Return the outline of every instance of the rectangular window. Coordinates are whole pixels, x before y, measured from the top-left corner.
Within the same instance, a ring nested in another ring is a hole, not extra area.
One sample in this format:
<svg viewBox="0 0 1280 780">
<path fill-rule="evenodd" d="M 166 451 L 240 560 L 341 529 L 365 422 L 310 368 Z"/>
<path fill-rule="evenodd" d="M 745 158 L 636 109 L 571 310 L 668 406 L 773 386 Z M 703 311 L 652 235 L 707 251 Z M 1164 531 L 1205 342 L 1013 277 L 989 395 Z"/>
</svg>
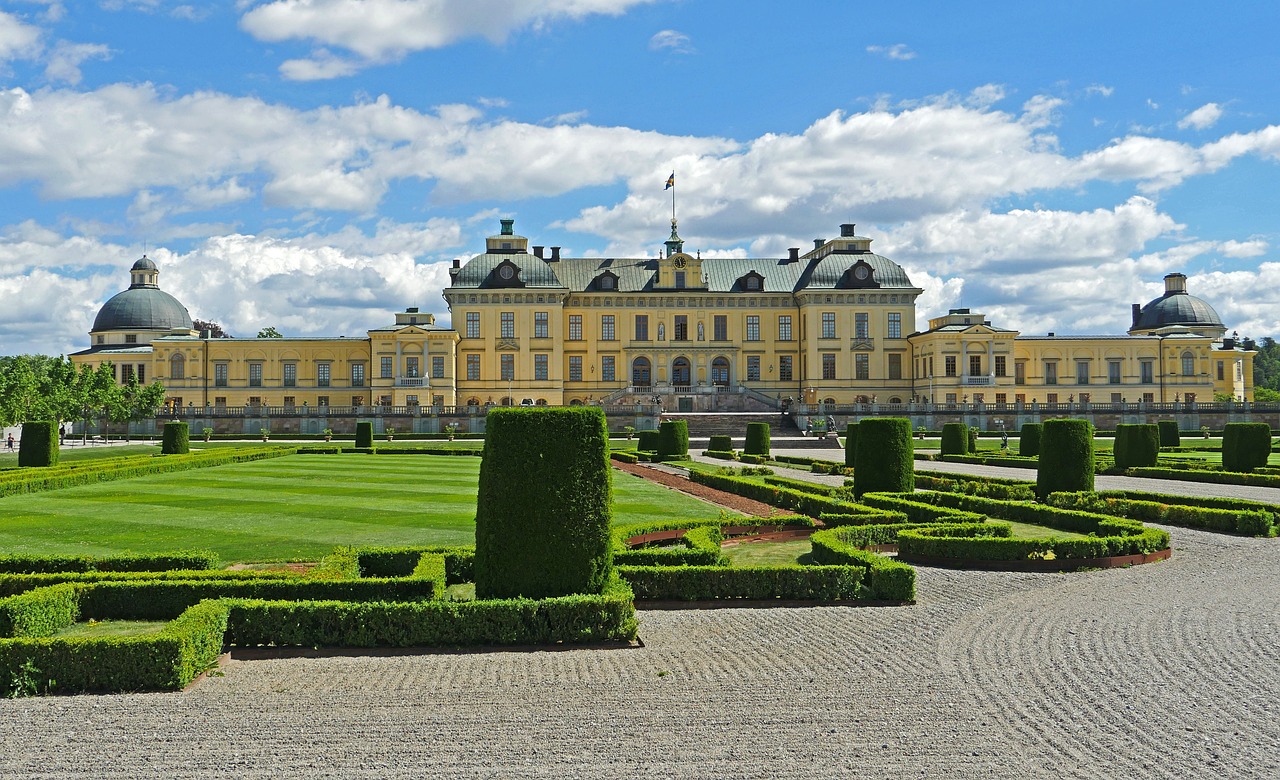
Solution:
<svg viewBox="0 0 1280 780">
<path fill-rule="evenodd" d="M 892 380 L 898 380 L 902 379 L 902 355 L 898 353 L 890 353 L 887 355 L 888 361 L 888 378 Z"/>
<path fill-rule="evenodd" d="M 609 314 L 601 316 L 601 340 L 610 341 L 615 340 L 615 315 Z"/>
<path fill-rule="evenodd" d="M 549 319 L 548 312 L 534 312 L 534 338 L 549 338 Z"/>
<path fill-rule="evenodd" d="M 609 382 L 615 381 L 616 375 L 616 361 L 615 356 L 609 355 L 601 356 L 601 375 L 602 381 Z"/>
<path fill-rule="evenodd" d="M 120 381 L 123 383 L 129 383 L 133 376 L 133 366 L 130 364 L 121 364 L 121 372 Z"/>
<path fill-rule="evenodd" d="M 676 315 L 674 319 L 674 340 L 681 341 L 688 341 L 688 319 L 687 315 Z"/>
<path fill-rule="evenodd" d="M 1111 403 L 1116 404 L 1123 403 L 1123 397 L 1121 393 L 1117 392 L 1112 392 L 1110 396 Z"/>
<path fill-rule="evenodd" d="M 283 365 L 283 378 L 284 386 L 289 387 L 295 387 L 297 384 L 297 365 L 293 363 L 287 363 Z"/>
<path fill-rule="evenodd" d="M 1142 401 L 1145 403 L 1152 403 L 1154 400 L 1154 393 L 1148 392 L 1142 394 Z"/>
<path fill-rule="evenodd" d="M 570 356 L 568 361 L 569 373 L 569 382 L 582 382 L 582 370 L 583 360 L 582 356 Z"/>
<path fill-rule="evenodd" d="M 945 356 L 944 361 L 945 376 L 952 377 L 957 376 L 957 357 L 953 355 L 949 356 Z"/>
<path fill-rule="evenodd" d="M 330 386 L 331 378 L 331 365 L 328 363 L 317 363 L 317 385 L 320 387 L 326 387 Z"/>
<path fill-rule="evenodd" d="M 1024 385 L 1026 382 L 1026 361 L 1015 362 L 1015 385 Z"/>
<path fill-rule="evenodd" d="M 682 289 L 686 287 L 686 272 L 682 271 L 675 271 L 675 287 L 678 289 Z"/>
<path fill-rule="evenodd" d="M 757 315 L 748 315 L 746 318 L 746 341 L 760 341 L 760 317 Z"/>
<path fill-rule="evenodd" d="M 500 312 L 500 337 L 509 339 L 515 337 L 515 312 Z"/>
<path fill-rule="evenodd" d="M 548 380 L 549 371 L 548 370 L 549 363 L 547 354 L 534 354 L 534 360 L 535 380 L 542 381 Z"/>
<path fill-rule="evenodd" d="M 136 369 L 137 376 L 139 384 L 145 384 L 146 380 L 146 364 L 137 364 Z"/>
<path fill-rule="evenodd" d="M 1217 361 L 1217 381 L 1224 381 L 1225 377 L 1225 370 L 1224 361 Z"/>
<path fill-rule="evenodd" d="M 994 355 L 995 371 L 995 376 L 999 377 L 1003 377 L 1007 376 L 1007 358 L 1003 355 Z"/>
<path fill-rule="evenodd" d="M 262 363 L 249 363 L 249 386 L 254 387 L 261 387 L 263 382 L 263 367 Z"/>
<path fill-rule="evenodd" d="M 789 355 L 779 356 L 779 380 L 786 382 L 793 381 L 793 358 Z"/>
<path fill-rule="evenodd" d="M 823 312 L 821 315 L 821 338 L 826 339 L 831 339 L 836 338 L 835 312 Z"/>
<path fill-rule="evenodd" d="M 416 378 L 420 376 L 420 358 L 416 356 L 409 356 L 405 358 L 405 376 L 411 378 Z"/>
<path fill-rule="evenodd" d="M 869 315 L 864 312 L 857 312 L 855 315 L 855 338 L 861 339 L 865 339 L 869 338 Z"/>
<path fill-rule="evenodd" d="M 380 359 L 380 374 L 381 378 L 394 378 L 394 358 L 390 356 L 382 356 Z"/>
<path fill-rule="evenodd" d="M 127 334 L 125 337 L 125 344 L 137 344 L 137 336 L 134 334 Z"/>
<path fill-rule="evenodd" d="M 1046 402 L 1050 404 L 1058 404 L 1058 393 L 1048 393 L 1046 397 Z"/>
<path fill-rule="evenodd" d="M 247 406 L 254 407 L 252 408 L 256 409 L 262 406 L 262 401 L 261 397 L 257 396 L 253 396 L 248 398 Z"/>
<path fill-rule="evenodd" d="M 579 341 L 583 339 L 583 334 L 582 325 L 583 319 L 582 315 L 569 315 L 569 330 L 568 339 L 572 341 Z"/>
<path fill-rule="evenodd" d="M 836 377 L 836 355 L 833 353 L 822 353 L 822 378 L 825 380 L 834 380 Z"/>
<path fill-rule="evenodd" d="M 444 356 L 437 356 L 431 356 L 432 372 L 432 378 L 445 378 L 445 361 Z"/>
<path fill-rule="evenodd" d="M 1079 402 L 1082 404 L 1089 404 L 1091 400 L 1091 397 L 1089 393 L 1081 393 L 1079 396 Z"/>
<path fill-rule="evenodd" d="M 480 378 L 480 355 L 476 354 L 468 354 L 466 357 L 466 376 L 468 381 L 478 381 Z"/>
<path fill-rule="evenodd" d="M 781 341 L 792 341 L 792 319 L 790 315 L 780 315 L 778 319 L 778 339 Z"/>
<path fill-rule="evenodd" d="M 1154 381 L 1154 362 L 1151 360 L 1142 360 L 1140 363 L 1140 382 L 1143 384 L 1152 384 Z"/>
<path fill-rule="evenodd" d="M 1108 362 L 1108 382 L 1111 384 L 1120 384 L 1122 380 L 1121 377 L 1121 362 L 1113 360 Z"/>
<path fill-rule="evenodd" d="M 648 315 L 635 315 L 635 334 L 634 339 L 638 341 L 645 341 L 649 340 L 649 320 Z"/>
<path fill-rule="evenodd" d="M 328 407 L 330 404 L 330 396 L 320 396 L 316 399 L 319 406 Z"/>
<path fill-rule="evenodd" d="M 1057 385 L 1057 363 L 1053 361 L 1045 361 L 1044 366 L 1045 385 Z"/>
<path fill-rule="evenodd" d="M 1076 363 L 1076 383 L 1079 385 L 1085 385 L 1089 384 L 1090 374 L 1090 361 L 1086 360 L 1078 360 Z"/>
<path fill-rule="evenodd" d="M 363 395 L 352 395 L 351 398 L 351 406 L 356 407 L 363 407 L 365 399 Z"/>
<path fill-rule="evenodd" d="M 947 393 L 945 399 L 946 397 L 946 403 L 951 406 L 955 405 L 957 401 L 957 394 L 953 393 Z"/>
<path fill-rule="evenodd" d="M 293 411 L 295 407 L 296 399 L 294 396 L 285 396 L 283 400 L 285 409 L 288 411 Z"/>
<path fill-rule="evenodd" d="M 418 395 L 406 395 L 406 406 L 411 407 L 415 407 L 419 405 Z"/>
<path fill-rule="evenodd" d="M 985 403 L 985 393 L 975 393 L 973 397 L 974 404 L 981 404 Z"/>
<path fill-rule="evenodd" d="M 509 353 L 500 354 L 500 378 L 504 381 L 510 381 L 514 379 L 514 355 Z"/>
<path fill-rule="evenodd" d="M 226 397 L 214 397 L 214 406 L 219 409 L 225 409 L 227 402 Z"/>
<path fill-rule="evenodd" d="M 756 355 L 749 355 L 747 358 L 747 381 L 759 381 L 761 377 L 760 374 L 760 356 Z"/>
<path fill-rule="evenodd" d="M 350 370 L 352 387 L 363 387 L 365 383 L 365 367 L 363 363 L 352 363 Z"/>
<path fill-rule="evenodd" d="M 981 356 L 979 355 L 969 355 L 969 376 L 982 376 Z"/>
<path fill-rule="evenodd" d="M 480 316 L 479 312 L 467 312 L 465 316 L 466 322 L 466 338 L 480 338 Z"/>
<path fill-rule="evenodd" d="M 888 313 L 887 330 L 887 338 L 896 339 L 901 338 L 902 334 L 902 324 L 901 313 L 897 312 Z"/>
<path fill-rule="evenodd" d="M 215 386 L 220 387 L 228 387 L 229 365 L 226 363 L 218 363 L 214 365 L 215 381 Z"/>
<path fill-rule="evenodd" d="M 869 353 L 855 353 L 855 378 L 859 380 L 869 380 Z"/>
<path fill-rule="evenodd" d="M 713 340 L 718 341 L 725 341 L 728 339 L 727 334 L 727 315 L 714 315 L 713 320 Z"/>
<path fill-rule="evenodd" d="M 995 393 L 995 403 L 1002 406 L 1007 403 L 1007 393 Z"/>
</svg>

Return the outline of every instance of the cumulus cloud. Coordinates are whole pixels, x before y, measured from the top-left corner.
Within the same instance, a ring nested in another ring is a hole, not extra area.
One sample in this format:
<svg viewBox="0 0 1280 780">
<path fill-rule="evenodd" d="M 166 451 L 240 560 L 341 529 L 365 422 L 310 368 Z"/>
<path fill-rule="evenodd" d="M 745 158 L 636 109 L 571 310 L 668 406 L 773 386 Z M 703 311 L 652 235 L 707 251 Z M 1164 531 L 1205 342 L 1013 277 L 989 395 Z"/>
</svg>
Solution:
<svg viewBox="0 0 1280 780">
<path fill-rule="evenodd" d="M 686 35 L 675 30 L 667 29 L 654 34 L 649 41 L 649 49 L 656 51 L 664 50 L 681 54 L 693 53 L 691 39 Z"/>
<path fill-rule="evenodd" d="M 42 31 L 37 27 L 25 23 L 13 14 L 0 11 L 0 63 L 17 59 L 27 59 L 33 57 L 40 51 Z"/>
<path fill-rule="evenodd" d="M 912 51 L 905 43 L 898 43 L 889 46 L 877 45 L 870 45 L 865 48 L 868 53 L 882 56 L 887 59 L 904 61 L 913 59 L 917 56 L 916 52 Z"/>
<path fill-rule="evenodd" d="M 1217 123 L 1224 113 L 1222 107 L 1217 103 L 1211 102 L 1199 107 L 1182 118 L 1176 125 L 1181 129 L 1188 129 L 1203 130 L 1211 127 Z"/>
<path fill-rule="evenodd" d="M 1114 87 L 1100 84 L 1093 84 L 1085 88 L 1085 95 L 1098 95 L 1104 97 L 1110 97 L 1114 92 Z"/>
<path fill-rule="evenodd" d="M 310 81 L 331 79 L 353 75 L 361 69 L 361 64 L 354 60 L 336 56 L 325 49 L 317 49 L 310 58 L 289 59 L 282 63 L 279 69 L 284 78 L 296 81 Z"/>
<path fill-rule="evenodd" d="M 59 41 L 48 55 L 45 72 L 46 78 L 54 82 L 62 81 L 71 84 L 79 84 L 82 78 L 80 65 L 89 59 L 108 60 L 112 54 L 106 45 L 97 44 L 74 43 L 66 41 Z"/>
<path fill-rule="evenodd" d="M 414 51 L 441 48 L 466 38 L 482 37 L 499 44 L 518 29 L 536 28 L 561 20 L 576 20 L 595 15 L 621 15 L 634 6 L 653 0 L 274 0 L 249 9 L 240 20 L 241 27 L 257 39 L 267 41 L 307 40 L 321 46 L 348 50 L 366 64 L 394 60 Z M 307 70 L 295 64 L 295 72 L 320 73 L 320 69 Z"/>
</svg>

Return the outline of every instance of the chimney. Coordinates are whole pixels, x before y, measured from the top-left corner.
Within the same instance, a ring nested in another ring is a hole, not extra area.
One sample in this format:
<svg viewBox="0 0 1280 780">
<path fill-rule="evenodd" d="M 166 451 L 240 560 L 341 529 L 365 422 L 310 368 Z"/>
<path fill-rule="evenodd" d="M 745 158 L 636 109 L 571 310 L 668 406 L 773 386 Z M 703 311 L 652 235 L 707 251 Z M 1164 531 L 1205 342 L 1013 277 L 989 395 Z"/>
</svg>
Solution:
<svg viewBox="0 0 1280 780">
<path fill-rule="evenodd" d="M 453 261 L 452 268 L 455 269 L 459 269 L 460 267 L 460 259 L 456 257 Z"/>
<path fill-rule="evenodd" d="M 1132 320 L 1131 328 L 1136 327 L 1141 316 L 1142 306 L 1137 303 L 1131 304 Z"/>
<path fill-rule="evenodd" d="M 799 258 L 799 248 L 793 247 L 788 249 L 789 254 L 787 258 L 788 262 L 798 262 Z"/>
<path fill-rule="evenodd" d="M 532 247 L 534 255 L 539 259 L 543 259 L 544 251 L 544 246 L 536 245 Z"/>
<path fill-rule="evenodd" d="M 561 246 L 553 246 L 549 249 L 551 250 L 551 256 L 549 262 L 560 262 L 560 256 Z"/>
<path fill-rule="evenodd" d="M 501 228 L 500 234 L 506 236 L 514 235 L 513 225 L 514 223 L 514 219 L 507 218 L 500 220 Z"/>
<path fill-rule="evenodd" d="M 856 224 L 851 223 L 840 224 L 840 233 L 841 237 L 852 237 L 856 236 Z"/>
<path fill-rule="evenodd" d="M 1164 276 L 1165 286 L 1165 295 L 1186 293 L 1186 275 L 1179 273 L 1172 273 Z"/>
<path fill-rule="evenodd" d="M 201 332 L 201 339 L 205 340 L 209 340 L 211 337 L 211 329 L 202 329 Z"/>
<path fill-rule="evenodd" d="M 822 247 L 825 243 L 825 239 L 819 238 L 814 238 L 814 249 L 818 249 Z"/>
</svg>

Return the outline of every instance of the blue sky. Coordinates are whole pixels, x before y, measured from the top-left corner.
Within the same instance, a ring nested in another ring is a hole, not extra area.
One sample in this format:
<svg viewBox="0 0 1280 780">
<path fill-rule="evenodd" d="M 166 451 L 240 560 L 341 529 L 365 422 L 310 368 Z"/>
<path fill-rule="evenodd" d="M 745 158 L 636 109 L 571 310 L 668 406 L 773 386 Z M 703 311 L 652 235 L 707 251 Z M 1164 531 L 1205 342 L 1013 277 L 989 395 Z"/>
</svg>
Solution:
<svg viewBox="0 0 1280 780">
<path fill-rule="evenodd" d="M 661 185 L 677 171 L 681 237 L 705 255 L 780 256 L 853 221 L 924 290 L 917 325 L 955 305 L 981 309 L 998 325 L 1035 333 L 1119 333 L 1129 325 L 1129 304 L 1157 297 L 1165 273 L 1179 270 L 1242 336 L 1280 335 L 1280 264 L 1276 260 L 1280 160 L 1279 5 L 1272 3 L 1012 3 L 700 2 L 688 0 L 240 0 L 223 2 L 0 0 L 0 353 L 69 351 L 83 347 L 97 307 L 127 284 L 127 267 L 145 251 L 160 263 L 162 285 L 198 316 L 245 336 L 272 325 L 288 335 L 359 335 L 411 304 L 447 317 L 440 294 L 451 259 L 477 253 L 505 215 L 536 244 L 564 246 L 566 255 L 652 256 L 667 236 L 670 202 Z"/>
</svg>

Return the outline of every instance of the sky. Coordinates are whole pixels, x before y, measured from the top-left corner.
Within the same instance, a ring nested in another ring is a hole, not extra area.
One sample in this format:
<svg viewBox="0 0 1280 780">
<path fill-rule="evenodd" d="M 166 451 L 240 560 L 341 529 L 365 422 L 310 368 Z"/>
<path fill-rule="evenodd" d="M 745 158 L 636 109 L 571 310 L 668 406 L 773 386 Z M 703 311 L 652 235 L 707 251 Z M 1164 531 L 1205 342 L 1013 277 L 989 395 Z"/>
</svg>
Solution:
<svg viewBox="0 0 1280 780">
<path fill-rule="evenodd" d="M 288 336 L 359 336 L 411 305 L 450 321 L 442 294 L 451 260 L 477 255 L 504 216 L 533 244 L 562 246 L 564 256 L 655 256 L 668 234 L 672 200 L 663 185 L 674 170 L 681 238 L 704 256 L 780 257 L 851 222 L 922 289 L 916 326 L 957 306 L 983 312 L 995 325 L 1028 333 L 1119 334 L 1131 324 L 1130 305 L 1159 297 L 1165 273 L 1180 272 L 1241 336 L 1280 336 L 1280 79 L 1280 3 L 1158 2 L 990 3 L 733 0 L 217 0 L 195 3 L 160 0 L 0 0 L 0 354 L 70 352 L 88 346 L 88 331 L 101 303 L 128 285 L 128 266 L 145 252 L 161 268 L 160 285 L 202 318 L 244 337 L 271 326 Z"/>
</svg>

